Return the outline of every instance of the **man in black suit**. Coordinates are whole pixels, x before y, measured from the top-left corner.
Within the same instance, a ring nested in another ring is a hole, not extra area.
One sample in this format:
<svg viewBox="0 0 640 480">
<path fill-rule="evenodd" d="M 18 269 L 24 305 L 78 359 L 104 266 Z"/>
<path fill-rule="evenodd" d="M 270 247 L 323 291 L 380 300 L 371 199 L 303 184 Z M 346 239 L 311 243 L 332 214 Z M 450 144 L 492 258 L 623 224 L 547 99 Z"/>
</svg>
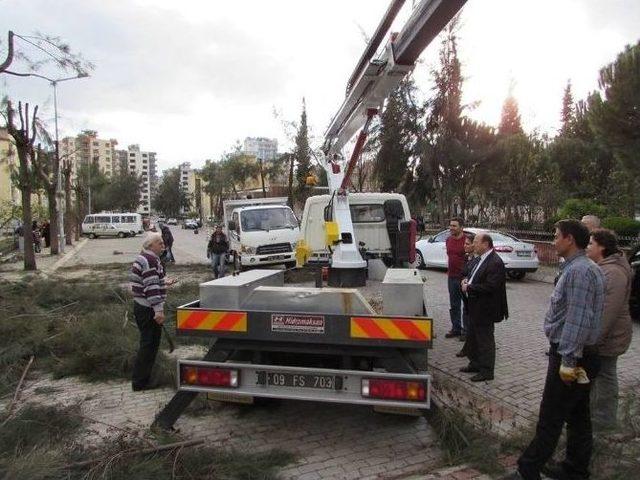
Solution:
<svg viewBox="0 0 640 480">
<path fill-rule="evenodd" d="M 508 310 L 506 294 L 505 268 L 503 262 L 493 249 L 493 241 L 487 233 L 478 233 L 474 239 L 474 250 L 479 259 L 474 269 L 470 272 L 469 277 L 462 280 L 462 290 L 468 297 L 468 306 L 470 318 L 469 326 L 471 333 L 466 335 L 472 337 L 467 349 L 469 365 L 460 369 L 464 372 L 477 374 L 470 379 L 475 382 L 494 380 L 495 352 L 494 324 L 508 317 Z"/>
</svg>

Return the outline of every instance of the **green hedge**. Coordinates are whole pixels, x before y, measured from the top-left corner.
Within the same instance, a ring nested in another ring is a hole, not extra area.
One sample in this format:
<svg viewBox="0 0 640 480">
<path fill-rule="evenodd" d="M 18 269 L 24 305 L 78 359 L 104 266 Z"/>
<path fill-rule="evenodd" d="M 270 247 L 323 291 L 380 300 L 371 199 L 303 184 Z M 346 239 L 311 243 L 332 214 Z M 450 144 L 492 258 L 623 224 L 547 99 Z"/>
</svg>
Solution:
<svg viewBox="0 0 640 480">
<path fill-rule="evenodd" d="M 605 228 L 615 231 L 617 235 L 624 237 L 636 237 L 640 232 L 640 221 L 635 220 L 627 217 L 608 217 L 603 220 L 602 225 Z"/>
</svg>

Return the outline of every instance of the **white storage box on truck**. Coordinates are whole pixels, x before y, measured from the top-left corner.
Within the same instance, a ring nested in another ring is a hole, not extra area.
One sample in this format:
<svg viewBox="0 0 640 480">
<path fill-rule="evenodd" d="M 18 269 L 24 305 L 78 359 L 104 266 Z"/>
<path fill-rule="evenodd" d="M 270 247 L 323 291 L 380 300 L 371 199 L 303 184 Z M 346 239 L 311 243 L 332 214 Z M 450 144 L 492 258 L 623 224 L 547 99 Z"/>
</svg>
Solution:
<svg viewBox="0 0 640 480">
<path fill-rule="evenodd" d="M 274 198 L 225 201 L 223 205 L 224 211 L 224 224 L 230 247 L 230 252 L 236 256 L 242 269 L 266 265 L 272 265 L 283 264 L 288 268 L 294 267 L 296 262 L 295 255 L 296 244 L 300 235 L 299 222 L 290 207 L 286 205 L 286 198 Z"/>
</svg>

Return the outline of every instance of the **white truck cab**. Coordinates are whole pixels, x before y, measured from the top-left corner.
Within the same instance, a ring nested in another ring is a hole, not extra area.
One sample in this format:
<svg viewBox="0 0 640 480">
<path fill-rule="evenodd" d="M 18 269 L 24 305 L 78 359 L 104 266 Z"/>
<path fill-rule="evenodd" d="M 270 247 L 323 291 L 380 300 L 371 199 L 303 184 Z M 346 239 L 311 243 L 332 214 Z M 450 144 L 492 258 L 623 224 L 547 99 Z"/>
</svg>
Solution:
<svg viewBox="0 0 640 480">
<path fill-rule="evenodd" d="M 286 198 L 278 198 L 231 200 L 224 202 L 224 221 L 231 252 L 236 252 L 241 268 L 249 268 L 264 265 L 272 265 L 283 264 L 288 268 L 294 267 L 296 263 L 295 254 L 296 245 L 300 235 L 299 222 L 290 207 L 286 205 Z"/>
<path fill-rule="evenodd" d="M 398 221 L 408 221 L 410 217 L 409 205 L 404 195 L 395 193 L 363 192 L 363 193 L 349 193 L 349 204 L 356 242 L 358 242 L 361 251 L 365 253 L 367 258 L 380 258 L 386 261 L 392 258 L 394 250 L 389 232 L 397 225 Z M 324 241 L 324 210 L 330 200 L 330 195 L 316 195 L 308 198 L 304 209 L 301 226 L 301 235 L 311 251 L 308 263 L 328 263 L 331 255 Z"/>
</svg>

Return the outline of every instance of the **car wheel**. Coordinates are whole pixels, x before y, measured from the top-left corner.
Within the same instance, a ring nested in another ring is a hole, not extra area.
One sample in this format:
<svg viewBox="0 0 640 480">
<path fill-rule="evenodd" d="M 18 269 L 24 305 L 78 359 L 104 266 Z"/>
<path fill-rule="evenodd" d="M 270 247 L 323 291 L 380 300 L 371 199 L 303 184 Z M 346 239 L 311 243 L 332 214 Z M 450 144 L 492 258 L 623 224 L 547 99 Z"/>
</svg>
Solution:
<svg viewBox="0 0 640 480">
<path fill-rule="evenodd" d="M 130 234 L 131 237 L 135 237 L 136 236 L 136 232 L 135 231 L 131 231 Z"/>
<path fill-rule="evenodd" d="M 284 264 L 286 269 L 290 269 L 296 267 L 297 262 L 295 261 L 291 261 L 289 262 L 285 262 L 285 264 Z"/>
<path fill-rule="evenodd" d="M 126 234 L 123 232 L 119 232 L 117 236 L 119 237 L 117 238 L 125 238 Z"/>
<path fill-rule="evenodd" d="M 426 263 L 425 265 L 424 259 L 421 252 L 420 251 L 416 249 L 415 260 L 414 265 L 416 266 L 413 268 L 421 269 L 425 269 L 426 267 Z"/>
<path fill-rule="evenodd" d="M 96 237 L 98 236 L 94 233 L 90 233 L 89 236 L 89 238 L 94 239 L 98 238 Z"/>
<path fill-rule="evenodd" d="M 526 273 L 521 271 L 509 271 L 508 270 L 507 275 L 510 279 L 517 280 L 521 280 L 525 277 Z"/>
</svg>

